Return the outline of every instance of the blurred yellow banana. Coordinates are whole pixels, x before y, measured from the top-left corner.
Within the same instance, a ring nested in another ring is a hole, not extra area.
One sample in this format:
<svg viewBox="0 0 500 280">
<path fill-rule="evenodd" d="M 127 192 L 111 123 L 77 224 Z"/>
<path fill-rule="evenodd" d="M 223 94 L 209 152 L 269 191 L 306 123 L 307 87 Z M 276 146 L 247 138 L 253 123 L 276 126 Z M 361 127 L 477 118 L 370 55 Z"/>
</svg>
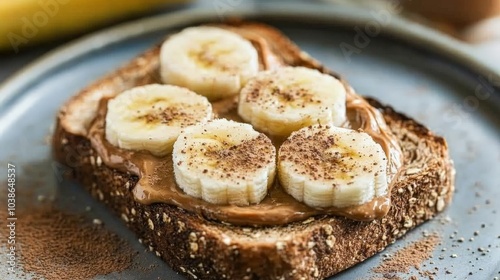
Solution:
<svg viewBox="0 0 500 280">
<path fill-rule="evenodd" d="M 12 50 L 17 53 L 24 46 L 50 40 L 59 37 L 94 29 L 104 24 L 155 9 L 166 4 L 170 4 L 184 2 L 190 1 L 188 0 L 94 0 L 4 0 L 0 2 L 0 51 L 5 51 Z"/>
</svg>

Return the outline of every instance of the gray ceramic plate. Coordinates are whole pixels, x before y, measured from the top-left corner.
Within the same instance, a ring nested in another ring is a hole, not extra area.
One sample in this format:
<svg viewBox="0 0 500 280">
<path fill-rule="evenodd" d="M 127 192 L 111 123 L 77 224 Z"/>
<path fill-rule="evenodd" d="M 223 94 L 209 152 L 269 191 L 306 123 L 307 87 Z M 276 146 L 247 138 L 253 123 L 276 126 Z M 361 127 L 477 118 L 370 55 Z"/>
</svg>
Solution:
<svg viewBox="0 0 500 280">
<path fill-rule="evenodd" d="M 436 248 L 431 259 L 424 263 L 426 269 L 439 268 L 437 279 L 493 279 L 500 276 L 500 225 L 498 221 L 500 206 L 496 201 L 500 194 L 500 124 L 498 115 L 500 111 L 500 76 L 481 62 L 468 55 L 471 51 L 459 43 L 392 15 L 387 19 L 377 19 L 374 13 L 346 8 L 326 9 L 316 6 L 305 6 L 292 10 L 270 5 L 260 5 L 258 10 L 241 12 L 242 16 L 264 21 L 277 26 L 301 47 L 333 69 L 345 75 L 354 87 L 362 94 L 376 97 L 425 124 L 448 140 L 457 171 L 456 183 L 457 191 L 452 205 L 435 219 L 419 227 L 388 248 L 384 253 L 392 254 L 410 242 L 421 239 L 424 231 L 440 233 L 443 243 Z M 158 41 L 167 34 L 187 25 L 208 21 L 220 21 L 216 13 L 187 12 L 150 18 L 116 27 L 85 38 L 55 51 L 36 62 L 5 83 L 0 90 L 0 154 L 2 161 L 15 163 L 18 167 L 18 178 L 23 181 L 38 180 L 38 188 L 33 192 L 59 196 L 62 206 L 81 212 L 88 204 L 93 207 L 88 216 L 103 218 L 106 227 L 124 237 L 141 253 L 135 261 L 140 267 L 156 263 L 156 268 L 146 271 L 137 268 L 100 277 L 102 279 L 182 279 L 152 254 L 147 253 L 134 236 L 121 222 L 77 186 L 64 181 L 64 188 L 58 188 L 53 169 L 49 146 L 43 143 L 53 125 L 55 115 L 61 104 L 82 87 L 125 62 Z M 371 271 L 382 261 L 382 253 L 338 275 L 336 279 L 366 279 L 379 276 Z M 363 42 L 356 29 L 371 32 Z M 480 246 L 489 249 L 484 256 L 477 250 Z M 6 175 L 2 170 L 0 179 L 4 180 Z M 465 242 L 459 243 L 459 237 L 464 237 Z M 474 236 L 474 231 L 480 231 L 479 236 Z M 4 266 L 0 273 L 5 273 Z"/>
</svg>

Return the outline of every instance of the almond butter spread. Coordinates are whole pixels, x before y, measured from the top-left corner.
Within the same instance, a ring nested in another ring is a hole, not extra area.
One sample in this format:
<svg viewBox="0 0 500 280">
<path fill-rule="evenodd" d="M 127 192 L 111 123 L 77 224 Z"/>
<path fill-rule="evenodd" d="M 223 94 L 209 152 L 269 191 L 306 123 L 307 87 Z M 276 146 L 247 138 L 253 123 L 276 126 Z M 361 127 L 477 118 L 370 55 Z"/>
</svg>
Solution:
<svg viewBox="0 0 500 280">
<path fill-rule="evenodd" d="M 380 218 L 386 215 L 390 208 L 390 190 L 386 196 L 378 197 L 367 203 L 362 205 L 343 208 L 330 208 L 320 209 L 312 208 L 296 200 L 285 192 L 277 180 L 269 190 L 267 195 L 261 203 L 247 206 L 219 205 L 212 204 L 185 194 L 176 184 L 173 172 L 173 163 L 171 154 L 164 157 L 157 157 L 145 151 L 134 151 L 117 148 L 106 141 L 105 134 L 105 120 L 107 104 L 107 100 L 103 99 L 100 103 L 98 113 L 91 126 L 88 135 L 92 145 L 107 166 L 126 173 L 131 173 L 138 176 L 139 180 L 133 190 L 133 194 L 137 202 L 146 204 L 159 203 L 167 203 L 201 215 L 205 218 L 240 225 L 251 225 L 255 226 L 272 225 L 281 225 L 292 222 L 304 220 L 314 215 L 340 215 L 354 220 L 367 221 Z M 347 93 L 347 112 L 348 122 L 343 126 L 355 129 L 360 129 L 372 136 L 375 141 L 381 145 L 388 158 L 389 164 L 387 170 L 389 185 L 390 189 L 400 167 L 402 154 L 396 138 L 390 131 L 385 122 L 381 113 L 353 91 L 345 82 Z M 259 52 L 261 69 L 269 69 L 285 65 L 267 46 L 265 41 L 255 37 L 243 35 L 252 42 Z M 243 122 L 237 113 L 237 98 L 230 98 L 211 103 L 214 113 L 217 117 Z M 283 139 L 271 138 L 278 151 Z"/>
</svg>

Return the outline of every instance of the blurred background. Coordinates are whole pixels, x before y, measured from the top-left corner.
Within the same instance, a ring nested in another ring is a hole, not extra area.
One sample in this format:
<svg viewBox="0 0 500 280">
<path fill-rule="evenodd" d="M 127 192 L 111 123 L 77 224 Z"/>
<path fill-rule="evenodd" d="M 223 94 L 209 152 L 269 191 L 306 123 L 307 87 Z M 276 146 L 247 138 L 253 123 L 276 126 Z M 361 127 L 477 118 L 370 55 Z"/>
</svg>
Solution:
<svg viewBox="0 0 500 280">
<path fill-rule="evenodd" d="M 104 0 L 0 0 L 0 83 L 21 68 L 42 55 L 60 45 L 94 31 L 122 22 L 163 13 L 173 13 L 189 9 L 193 10 L 224 11 L 232 7 L 244 8 L 248 6 L 255 6 L 265 1 L 224 0 Z M 420 24 L 428 26 L 473 46 L 476 52 L 500 65 L 500 0 L 442 0 L 438 1 L 426 0 L 320 0 L 298 1 L 275 1 L 287 6 L 308 4 L 324 5 L 326 9 L 334 9 L 338 5 L 351 5 L 369 9 L 395 1 L 403 10 L 397 14 Z"/>
</svg>

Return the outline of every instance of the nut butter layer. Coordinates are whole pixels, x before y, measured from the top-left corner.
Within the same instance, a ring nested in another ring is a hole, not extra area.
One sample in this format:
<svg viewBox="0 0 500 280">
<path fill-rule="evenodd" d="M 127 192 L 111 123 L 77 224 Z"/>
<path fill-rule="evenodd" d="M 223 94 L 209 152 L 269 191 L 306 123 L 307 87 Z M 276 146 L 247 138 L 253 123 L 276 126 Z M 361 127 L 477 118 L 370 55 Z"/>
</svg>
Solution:
<svg viewBox="0 0 500 280">
<path fill-rule="evenodd" d="M 155 157 L 146 152 L 134 152 L 118 149 L 108 143 L 104 138 L 105 101 L 100 106 L 99 112 L 91 127 L 88 135 L 94 147 L 100 155 L 105 164 L 123 172 L 130 172 L 138 176 L 140 180 L 133 190 L 136 200 L 144 204 L 161 203 L 168 203 L 199 214 L 207 218 L 240 225 L 280 225 L 302 220 L 319 214 L 340 215 L 355 220 L 367 221 L 380 218 L 387 214 L 390 207 L 390 192 L 361 205 L 345 207 L 312 208 L 296 200 L 285 192 L 277 180 L 270 189 L 267 196 L 259 203 L 247 206 L 215 205 L 185 194 L 176 184 L 173 174 L 173 165 L 170 154 L 164 157 Z M 382 146 L 388 158 L 387 178 L 389 187 L 401 165 L 401 152 L 396 139 L 387 126 L 380 112 L 355 93 L 343 80 L 347 93 L 347 101 L 346 105 L 348 120 L 345 124 L 346 127 L 363 130 Z M 240 29 L 229 28 L 251 41 L 258 51 L 261 70 L 270 69 L 296 63 L 285 58 L 280 60 L 277 55 L 264 38 Z M 238 115 L 236 99 L 232 97 L 211 103 L 215 115 L 237 121 L 242 121 Z M 274 138 L 274 143 L 278 150 L 283 140 Z M 150 75 L 153 80 L 158 74 L 155 68 Z M 154 52 L 156 58 L 159 51 L 157 47 Z"/>
<path fill-rule="evenodd" d="M 386 195 L 378 197 L 363 205 L 340 208 L 332 207 L 322 209 L 309 207 L 286 193 L 276 180 L 265 198 L 260 203 L 247 206 L 219 205 L 212 204 L 186 194 L 178 187 L 174 179 L 172 159 L 170 155 L 161 158 L 154 156 L 147 152 L 135 151 L 129 151 L 117 148 L 105 140 L 104 133 L 106 106 L 106 99 L 100 105 L 99 114 L 90 129 L 89 135 L 92 145 L 106 165 L 126 173 L 132 173 L 140 178 L 133 191 L 136 200 L 143 204 L 162 203 L 168 203 L 199 214 L 209 219 L 213 219 L 239 225 L 280 225 L 302 220 L 321 214 L 331 214 L 345 216 L 355 220 L 371 220 L 383 217 L 390 208 L 390 196 Z M 234 104 L 233 108 L 224 112 L 225 117 L 237 119 L 236 104 L 225 101 L 220 101 L 225 103 Z M 216 104 L 212 107 L 216 110 L 221 107 Z M 275 145 L 282 144 L 275 140 Z"/>
</svg>

